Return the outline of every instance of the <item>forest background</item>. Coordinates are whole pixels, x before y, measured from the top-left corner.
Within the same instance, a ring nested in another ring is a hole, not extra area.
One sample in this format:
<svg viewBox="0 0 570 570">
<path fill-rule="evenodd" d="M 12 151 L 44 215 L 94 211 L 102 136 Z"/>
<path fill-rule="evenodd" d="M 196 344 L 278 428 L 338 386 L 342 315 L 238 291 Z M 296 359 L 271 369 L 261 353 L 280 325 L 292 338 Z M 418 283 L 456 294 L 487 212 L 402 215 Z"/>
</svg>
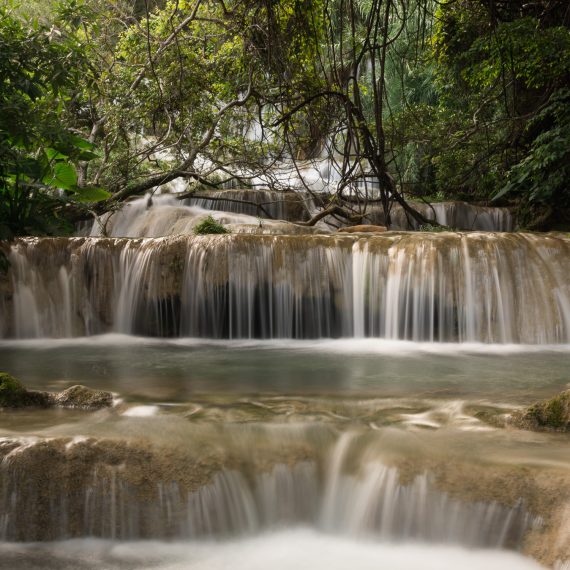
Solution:
<svg viewBox="0 0 570 570">
<path fill-rule="evenodd" d="M 318 198 L 322 212 L 354 224 L 369 204 L 380 203 L 389 226 L 391 208 L 397 203 L 419 222 L 426 221 L 410 202 L 458 200 L 513 208 L 520 230 L 568 230 L 570 226 L 570 6 L 566 0 L 278 0 L 28 0 L 24 2 L 4 1 L 0 11 L 0 240 L 20 235 L 64 235 L 72 233 L 75 221 L 119 207 L 122 202 L 177 180 L 187 180 L 189 193 L 228 186 L 251 187 L 262 177 L 268 187 L 282 191 L 308 191 L 304 187 L 287 188 L 275 173 L 284 162 L 301 172 L 312 161 L 327 161 L 338 175 L 334 185 Z"/>
</svg>

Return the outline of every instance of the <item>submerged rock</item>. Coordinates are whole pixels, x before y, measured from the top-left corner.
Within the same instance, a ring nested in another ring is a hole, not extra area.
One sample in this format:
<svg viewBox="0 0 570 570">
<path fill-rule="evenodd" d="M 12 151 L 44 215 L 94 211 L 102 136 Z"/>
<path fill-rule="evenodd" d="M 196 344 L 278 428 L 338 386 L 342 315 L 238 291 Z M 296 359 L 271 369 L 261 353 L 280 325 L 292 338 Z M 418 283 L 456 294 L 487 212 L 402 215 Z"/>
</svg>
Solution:
<svg viewBox="0 0 570 570">
<path fill-rule="evenodd" d="M 112 406 L 113 400 L 112 393 L 93 389 L 80 385 L 73 386 L 59 393 L 55 393 L 27 390 L 21 382 L 3 371 L 0 375 L 0 408 L 45 407 L 58 407 L 87 409 L 94 410 Z"/>
<path fill-rule="evenodd" d="M 542 431 L 570 432 L 570 390 L 566 390 L 560 394 L 550 399 L 535 403 L 524 410 L 515 412 L 511 417 L 510 423 L 516 427 L 529 430 Z"/>
</svg>

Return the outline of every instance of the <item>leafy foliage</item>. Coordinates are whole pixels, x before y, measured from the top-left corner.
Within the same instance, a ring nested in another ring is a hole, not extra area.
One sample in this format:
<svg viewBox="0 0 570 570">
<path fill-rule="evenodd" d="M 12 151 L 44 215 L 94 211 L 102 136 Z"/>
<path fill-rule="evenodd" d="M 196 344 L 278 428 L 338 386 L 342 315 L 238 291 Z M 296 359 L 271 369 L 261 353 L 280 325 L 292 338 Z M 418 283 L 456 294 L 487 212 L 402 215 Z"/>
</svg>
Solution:
<svg viewBox="0 0 570 570">
<path fill-rule="evenodd" d="M 551 227 L 555 222 L 550 214 L 558 212 L 570 224 L 570 205 L 566 195 L 568 180 L 568 102 L 566 86 L 570 67 L 570 40 L 565 3 L 555 0 L 551 2 L 494 4 L 479 0 L 461 0 L 440 3 L 436 12 L 431 54 L 425 60 L 424 66 L 435 65 L 433 77 L 437 98 L 408 106 L 396 119 L 409 131 L 398 144 L 403 146 L 412 142 L 419 148 L 420 172 L 432 172 L 432 182 L 421 181 L 420 194 L 429 194 L 438 191 L 450 198 L 488 202 L 493 199 L 500 204 L 507 201 L 518 206 L 520 222 L 523 226 L 537 228 Z M 408 134 L 414 128 L 420 135 Z"/>
<path fill-rule="evenodd" d="M 96 201 L 109 196 L 103 190 L 79 186 L 76 165 L 81 161 L 90 161 L 95 155 L 94 146 L 62 123 L 62 112 L 72 95 L 74 86 L 78 83 L 83 63 L 81 55 L 74 42 L 69 41 L 53 28 L 38 24 L 26 25 L 7 10 L 0 8 L 0 239 L 9 239 L 17 235 L 33 234 L 48 235 L 64 231 L 69 226 L 61 212 L 70 200 Z"/>
<path fill-rule="evenodd" d="M 454 231 L 454 229 L 447 226 L 440 225 L 424 224 L 423 224 L 419 226 L 419 231 L 424 232 L 445 232 Z"/>
<path fill-rule="evenodd" d="M 352 210 L 356 198 L 368 200 L 368 189 L 359 194 L 372 176 L 385 205 L 397 195 L 517 205 L 524 226 L 543 229 L 570 218 L 568 185 L 570 36 L 566 0 L 493 2 L 484 0 L 281 0 L 274 1 L 118 0 L 32 0 L 13 9 L 0 8 L 0 238 L 29 234 L 49 235 L 69 231 L 68 212 L 88 203 L 120 201 L 183 176 L 197 185 L 214 180 L 217 186 L 235 175 L 246 185 L 254 178 L 269 175 L 277 160 L 330 158 L 342 173 L 334 203 Z"/>
<path fill-rule="evenodd" d="M 494 200 L 499 199 L 508 194 L 518 195 L 519 199 L 527 206 L 542 205 L 570 210 L 570 196 L 568 190 L 570 175 L 570 90 L 564 87 L 553 94 L 548 103 L 527 125 L 526 132 L 533 137 L 528 153 L 519 163 L 513 166 L 508 174 L 508 183 L 495 195 Z"/>
<path fill-rule="evenodd" d="M 201 222 L 196 225 L 193 230 L 196 235 L 219 234 L 224 234 L 231 233 L 224 226 L 216 221 L 212 216 L 208 216 Z"/>
</svg>

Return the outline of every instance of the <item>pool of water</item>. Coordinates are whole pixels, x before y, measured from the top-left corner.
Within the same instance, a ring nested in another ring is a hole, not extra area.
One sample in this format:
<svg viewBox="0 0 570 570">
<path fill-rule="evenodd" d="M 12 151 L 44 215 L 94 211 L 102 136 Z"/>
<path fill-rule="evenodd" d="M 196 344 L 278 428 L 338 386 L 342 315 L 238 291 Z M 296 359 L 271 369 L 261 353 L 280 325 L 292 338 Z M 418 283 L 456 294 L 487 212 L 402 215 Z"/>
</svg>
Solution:
<svg viewBox="0 0 570 570">
<path fill-rule="evenodd" d="M 161 340 L 106 334 L 100 337 L 0 342 L 0 368 L 21 379 L 28 388 L 56 391 L 78 383 L 116 393 L 115 407 L 94 412 L 79 410 L 4 410 L 0 415 L 0 443 L 18 440 L 23 458 L 45 443 L 60 451 L 63 471 L 82 454 L 72 454 L 84 444 L 86 453 L 104 440 L 141 449 L 165 468 L 165 474 L 183 479 L 194 460 L 215 461 L 226 469 L 242 470 L 245 482 L 264 476 L 276 465 L 291 466 L 305 460 L 315 467 L 317 485 L 370 463 L 369 480 L 358 475 L 344 492 L 350 507 L 359 495 L 354 491 L 376 480 L 382 464 L 395 465 L 405 479 L 408 466 L 416 474 L 431 472 L 443 491 L 464 500 L 498 501 L 512 508 L 522 493 L 532 516 L 545 514 L 550 493 L 567 485 L 570 460 L 567 435 L 504 429 L 496 422 L 516 408 L 553 395 L 570 386 L 570 346 L 532 346 L 425 344 L 370 340 L 274 341 L 208 341 L 192 339 Z M 398 543 L 359 534 L 329 534 L 319 527 L 307 528 L 285 525 L 257 529 L 258 534 L 183 541 L 116 541 L 87 538 L 40 543 L 0 543 L 0 568 L 30 570 L 183 570 L 342 570 L 349 568 L 360 570 L 530 570 L 542 567 L 529 557 L 512 551 L 463 548 L 451 540 L 445 544 Z M 100 458 L 107 468 L 120 478 L 121 460 Z M 532 503 L 533 492 L 545 495 L 544 501 Z M 223 499 L 232 504 L 242 491 Z M 39 467 L 32 461 L 22 473 Z M 129 505 L 126 497 L 116 504 Z M 294 480 L 282 488 L 294 488 Z"/>
<path fill-rule="evenodd" d="M 394 397 L 408 396 L 458 398 L 490 398 L 494 400 L 522 404 L 557 393 L 570 384 L 570 346 L 538 346 L 466 344 L 439 345 L 369 340 L 216 342 L 190 339 L 160 340 L 117 335 L 106 335 L 70 340 L 0 341 L 0 368 L 20 378 L 29 388 L 55 390 L 79 383 L 116 392 L 130 400 L 184 402 L 200 393 L 253 394 L 355 394 Z"/>
</svg>

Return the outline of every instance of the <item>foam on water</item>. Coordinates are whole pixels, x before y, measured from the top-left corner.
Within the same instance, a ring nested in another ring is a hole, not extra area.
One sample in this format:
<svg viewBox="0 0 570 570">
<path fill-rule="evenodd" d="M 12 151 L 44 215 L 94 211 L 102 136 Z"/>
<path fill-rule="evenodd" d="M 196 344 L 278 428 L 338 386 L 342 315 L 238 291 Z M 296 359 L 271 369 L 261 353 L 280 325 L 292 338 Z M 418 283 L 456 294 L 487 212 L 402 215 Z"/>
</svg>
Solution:
<svg viewBox="0 0 570 570">
<path fill-rule="evenodd" d="M 180 543 L 146 542 L 128 542 L 124 543 L 92 540 L 69 541 L 46 544 L 5 544 L 0 547 L 2 558 L 0 568 L 14 568 L 14 563 L 21 570 L 36 568 L 66 570 L 75 569 L 88 570 L 143 569 L 166 570 L 282 570 L 345 570 L 352 567 L 361 570 L 538 570 L 543 567 L 537 563 L 516 553 L 496 550 L 470 550 L 458 547 L 417 544 L 394 544 L 355 540 L 339 536 L 322 534 L 308 529 L 292 529 L 251 538 L 218 542 L 209 541 Z"/>
<path fill-rule="evenodd" d="M 225 347 L 231 349 L 290 350 L 314 352 L 328 352 L 352 354 L 406 355 L 437 354 L 448 355 L 481 354 L 494 354 L 501 355 L 537 353 L 570 353 L 570 344 L 493 344 L 469 342 L 459 343 L 436 343 L 390 340 L 374 338 L 326 339 L 305 340 L 295 339 L 273 339 L 269 340 L 255 339 L 213 339 L 192 337 L 172 338 L 147 337 L 116 333 L 89 336 L 57 338 L 0 339 L 0 348 L 53 349 L 71 347 L 96 346 L 100 347 L 131 346 L 141 346 L 166 347 L 171 346 L 190 347 Z"/>
<path fill-rule="evenodd" d="M 159 407 L 155 405 L 143 405 L 139 406 L 135 406 L 125 411 L 122 415 L 130 417 L 142 417 L 146 418 L 151 417 L 157 415 L 159 411 Z"/>
</svg>

